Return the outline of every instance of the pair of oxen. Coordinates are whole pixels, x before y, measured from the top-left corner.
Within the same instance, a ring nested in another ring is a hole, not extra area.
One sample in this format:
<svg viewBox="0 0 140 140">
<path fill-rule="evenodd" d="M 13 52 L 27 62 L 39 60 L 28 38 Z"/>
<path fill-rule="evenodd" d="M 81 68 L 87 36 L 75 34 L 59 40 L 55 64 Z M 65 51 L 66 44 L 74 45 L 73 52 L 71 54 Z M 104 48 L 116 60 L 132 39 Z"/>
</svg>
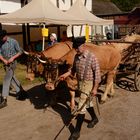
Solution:
<svg viewBox="0 0 140 140">
<path fill-rule="evenodd" d="M 59 82 L 59 76 L 65 72 L 70 68 L 72 67 L 73 62 L 76 52 L 74 48 L 72 48 L 72 42 L 68 41 L 66 42 L 62 42 L 58 43 L 43 51 L 39 54 L 38 53 L 24 52 L 29 55 L 30 61 L 28 61 L 30 68 L 32 73 L 38 73 L 42 74 L 46 81 L 46 85 L 45 86 L 47 90 L 55 90 Z M 86 47 L 90 52 L 93 52 L 98 59 L 100 66 L 102 76 L 103 75 L 107 74 L 105 75 L 107 76 L 106 85 L 104 93 L 101 98 L 101 103 L 105 102 L 107 98 L 107 95 L 114 96 L 115 91 L 114 90 L 113 83 L 115 75 L 116 75 L 117 69 L 119 65 L 122 60 L 122 55 L 124 50 L 128 49 L 132 44 L 124 43 L 110 43 L 102 45 L 96 45 L 92 43 L 86 43 L 82 45 L 82 47 Z M 71 108 L 73 109 L 75 105 L 75 100 L 74 102 L 75 95 L 75 91 L 77 87 L 77 81 L 75 77 L 70 76 L 64 80 L 66 81 L 68 86 L 69 86 L 71 97 Z M 128 36 L 128 35 L 122 39 L 122 41 L 127 42 L 135 42 L 140 41 L 140 35 L 135 34 Z M 32 78 L 29 76 L 29 72 L 28 74 L 28 78 Z"/>
</svg>

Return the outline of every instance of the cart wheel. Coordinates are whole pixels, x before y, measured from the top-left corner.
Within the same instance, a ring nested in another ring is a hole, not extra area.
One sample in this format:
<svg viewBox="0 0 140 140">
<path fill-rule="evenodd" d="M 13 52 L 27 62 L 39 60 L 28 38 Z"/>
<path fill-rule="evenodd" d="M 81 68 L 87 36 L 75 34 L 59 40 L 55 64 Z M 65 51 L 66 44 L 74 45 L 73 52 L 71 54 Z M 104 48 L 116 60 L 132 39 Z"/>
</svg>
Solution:
<svg viewBox="0 0 140 140">
<path fill-rule="evenodd" d="M 135 71 L 134 83 L 135 85 L 136 90 L 140 91 L 140 63 L 138 64 L 137 65 Z"/>
</svg>

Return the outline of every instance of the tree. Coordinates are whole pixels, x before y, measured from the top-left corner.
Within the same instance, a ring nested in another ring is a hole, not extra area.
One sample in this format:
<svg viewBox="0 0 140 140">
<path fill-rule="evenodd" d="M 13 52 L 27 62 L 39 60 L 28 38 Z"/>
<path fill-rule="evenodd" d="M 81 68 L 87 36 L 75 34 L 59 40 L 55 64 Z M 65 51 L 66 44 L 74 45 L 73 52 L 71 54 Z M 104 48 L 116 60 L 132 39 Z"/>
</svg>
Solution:
<svg viewBox="0 0 140 140">
<path fill-rule="evenodd" d="M 133 9 L 136 5 L 136 4 L 140 3 L 140 1 L 138 0 L 111 0 L 111 2 L 113 2 L 116 6 L 117 4 L 117 8 L 118 7 L 123 11 L 129 11 Z"/>
</svg>

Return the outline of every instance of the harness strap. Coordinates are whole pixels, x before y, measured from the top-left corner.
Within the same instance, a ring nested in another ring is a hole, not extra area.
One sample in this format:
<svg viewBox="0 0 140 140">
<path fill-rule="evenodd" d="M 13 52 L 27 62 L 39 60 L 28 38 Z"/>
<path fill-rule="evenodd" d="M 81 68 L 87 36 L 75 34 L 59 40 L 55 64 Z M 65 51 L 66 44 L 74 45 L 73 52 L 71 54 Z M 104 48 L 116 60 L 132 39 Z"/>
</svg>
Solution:
<svg viewBox="0 0 140 140">
<path fill-rule="evenodd" d="M 66 42 L 64 42 L 69 48 L 71 51 L 72 47 Z"/>
</svg>

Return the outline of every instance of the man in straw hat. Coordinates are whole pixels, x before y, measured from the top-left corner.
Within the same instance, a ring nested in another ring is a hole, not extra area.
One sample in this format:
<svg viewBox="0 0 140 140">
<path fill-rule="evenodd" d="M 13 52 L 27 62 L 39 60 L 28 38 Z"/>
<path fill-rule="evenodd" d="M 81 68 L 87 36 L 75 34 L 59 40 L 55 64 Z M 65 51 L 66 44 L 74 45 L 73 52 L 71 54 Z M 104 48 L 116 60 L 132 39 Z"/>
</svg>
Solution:
<svg viewBox="0 0 140 140">
<path fill-rule="evenodd" d="M 75 48 L 77 52 L 76 56 L 75 57 L 72 69 L 66 73 L 60 76 L 60 80 L 61 78 L 62 80 L 69 76 L 70 74 L 74 75 L 76 73 L 77 78 L 78 82 L 78 88 L 80 95 L 79 101 L 78 104 L 78 110 L 80 110 L 80 111 L 77 117 L 77 121 L 76 126 L 74 131 L 70 137 L 69 140 L 77 140 L 80 136 L 80 132 L 85 116 L 86 111 L 88 111 L 91 117 L 91 121 L 89 122 L 87 126 L 88 128 L 92 128 L 98 123 L 98 119 L 94 111 L 92 100 L 89 100 L 87 103 L 86 100 L 91 94 L 94 96 L 96 95 L 97 91 L 98 85 L 101 79 L 100 73 L 100 69 L 98 61 L 94 54 L 90 52 L 87 50 L 85 45 L 81 45 L 85 43 L 85 37 L 78 37 L 73 39 L 73 48 Z M 82 107 L 85 102 L 86 102 L 86 106 L 85 104 L 84 107 Z M 82 108 L 81 110 L 79 109 Z"/>
</svg>

